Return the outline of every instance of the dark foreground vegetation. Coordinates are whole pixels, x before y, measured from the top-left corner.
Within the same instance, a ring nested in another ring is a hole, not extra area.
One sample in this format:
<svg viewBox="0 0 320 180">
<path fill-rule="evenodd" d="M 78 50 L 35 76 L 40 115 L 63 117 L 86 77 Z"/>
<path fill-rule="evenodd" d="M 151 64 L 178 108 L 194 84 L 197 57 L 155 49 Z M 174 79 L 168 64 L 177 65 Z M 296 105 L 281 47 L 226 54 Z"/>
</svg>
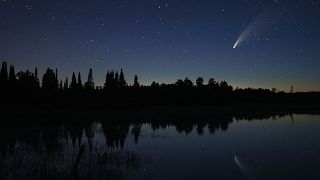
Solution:
<svg viewBox="0 0 320 180">
<path fill-rule="evenodd" d="M 161 84 L 154 82 L 148 86 L 140 85 L 137 76 L 134 77 L 134 83 L 130 86 L 126 81 L 125 76 L 122 70 L 118 71 L 108 71 L 106 75 L 104 86 L 95 86 L 94 82 L 92 69 L 90 69 L 86 81 L 82 83 L 81 73 L 73 73 L 70 83 L 67 77 L 65 80 L 59 80 L 58 71 L 48 68 L 43 76 L 39 80 L 37 67 L 33 72 L 27 70 L 16 73 L 14 66 L 8 67 L 7 63 L 3 61 L 0 74 L 0 96 L 1 100 L 0 107 L 4 109 L 16 108 L 25 109 L 103 109 L 109 107 L 119 107 L 126 108 L 152 106 L 210 106 L 223 107 L 232 110 L 232 111 L 246 107 L 265 109 L 307 109 L 318 109 L 320 102 L 320 92 L 289 93 L 278 91 L 275 89 L 256 89 L 248 88 L 244 89 L 234 88 L 225 81 L 218 82 L 211 77 L 207 83 L 200 77 L 196 79 L 195 83 L 188 78 L 178 80 L 172 84 Z"/>
</svg>

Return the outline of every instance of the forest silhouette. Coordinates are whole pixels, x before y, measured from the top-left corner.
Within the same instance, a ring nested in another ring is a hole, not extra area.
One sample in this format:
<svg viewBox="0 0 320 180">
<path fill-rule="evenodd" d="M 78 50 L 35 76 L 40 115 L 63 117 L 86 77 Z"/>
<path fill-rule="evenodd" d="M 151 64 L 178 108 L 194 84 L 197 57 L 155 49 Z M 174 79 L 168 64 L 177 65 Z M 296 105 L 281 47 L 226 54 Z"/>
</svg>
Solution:
<svg viewBox="0 0 320 180">
<path fill-rule="evenodd" d="M 146 86 L 139 83 L 139 78 L 135 74 L 133 84 L 129 85 L 126 80 L 123 70 L 118 71 L 112 70 L 107 71 L 104 84 L 103 86 L 96 86 L 94 82 L 93 71 L 90 67 L 86 81 L 83 84 L 82 75 L 79 73 L 72 72 L 71 82 L 67 77 L 65 80 L 59 79 L 58 73 L 58 69 L 47 69 L 40 79 L 37 67 L 32 73 L 30 70 L 15 72 L 15 67 L 12 65 L 8 66 L 7 62 L 2 62 L 0 74 L 0 95 L 1 101 L 0 105 L 2 109 L 7 108 L 26 108 L 47 109 L 54 108 L 59 109 L 68 108 L 83 109 L 113 107 L 125 107 L 164 106 L 228 106 L 241 108 L 245 105 L 259 106 L 272 108 L 276 107 L 287 108 L 312 108 L 316 109 L 320 103 L 320 92 L 290 92 L 288 93 L 274 89 L 235 88 L 225 81 L 218 81 L 211 77 L 206 84 L 204 78 L 200 77 L 196 79 L 195 83 L 187 77 L 184 79 L 178 79 L 175 83 L 169 84 L 160 83 L 153 81 L 150 85 Z"/>
</svg>

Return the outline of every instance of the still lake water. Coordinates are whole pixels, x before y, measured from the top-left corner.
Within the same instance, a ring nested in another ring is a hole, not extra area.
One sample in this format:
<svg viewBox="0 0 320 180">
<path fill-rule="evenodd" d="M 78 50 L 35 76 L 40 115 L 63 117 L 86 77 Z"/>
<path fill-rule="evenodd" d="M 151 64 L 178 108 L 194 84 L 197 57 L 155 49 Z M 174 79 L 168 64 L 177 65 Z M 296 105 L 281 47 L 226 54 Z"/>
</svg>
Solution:
<svg viewBox="0 0 320 180">
<path fill-rule="evenodd" d="M 35 125 L 15 124 L 1 130 L 0 179 L 120 179 L 200 179 L 316 179 L 320 179 L 320 115 L 289 115 L 287 116 L 274 116 L 269 118 L 248 120 L 235 118 L 214 122 L 199 121 L 199 122 L 145 123 L 115 123 L 96 121 L 79 124 L 73 123 L 39 124 Z M 71 175 L 81 145 L 84 145 L 85 149 L 75 176 Z"/>
</svg>

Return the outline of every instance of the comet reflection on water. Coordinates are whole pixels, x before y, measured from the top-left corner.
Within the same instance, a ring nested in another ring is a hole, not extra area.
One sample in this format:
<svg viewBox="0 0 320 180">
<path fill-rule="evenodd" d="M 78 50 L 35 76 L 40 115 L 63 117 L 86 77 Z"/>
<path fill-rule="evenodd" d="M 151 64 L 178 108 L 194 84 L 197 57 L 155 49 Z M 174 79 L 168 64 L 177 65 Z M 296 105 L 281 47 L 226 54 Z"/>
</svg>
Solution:
<svg viewBox="0 0 320 180">
<path fill-rule="evenodd" d="M 240 169 L 242 172 L 246 173 L 247 171 L 243 164 L 240 162 L 236 155 L 234 156 L 234 160 L 236 164 Z"/>
</svg>

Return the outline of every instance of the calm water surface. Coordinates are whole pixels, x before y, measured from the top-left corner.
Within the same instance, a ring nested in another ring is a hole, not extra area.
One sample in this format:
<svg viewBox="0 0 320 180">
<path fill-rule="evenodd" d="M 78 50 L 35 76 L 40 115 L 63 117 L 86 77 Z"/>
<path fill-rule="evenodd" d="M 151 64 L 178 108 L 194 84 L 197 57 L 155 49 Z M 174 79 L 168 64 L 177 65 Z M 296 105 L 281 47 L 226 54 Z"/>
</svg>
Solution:
<svg viewBox="0 0 320 180">
<path fill-rule="evenodd" d="M 0 179 L 135 179 L 248 179 L 320 179 L 319 171 L 320 167 L 320 115 L 293 115 L 287 116 L 248 120 L 232 118 L 228 120 L 208 122 L 201 121 L 181 123 L 114 123 L 99 121 L 94 121 L 80 124 L 72 123 L 64 123 L 35 125 L 15 124 L 1 130 L 1 146 Z M 77 171 L 72 171 L 79 149 L 83 145 L 85 149 Z M 72 172 L 77 173 L 75 177 Z"/>
</svg>

